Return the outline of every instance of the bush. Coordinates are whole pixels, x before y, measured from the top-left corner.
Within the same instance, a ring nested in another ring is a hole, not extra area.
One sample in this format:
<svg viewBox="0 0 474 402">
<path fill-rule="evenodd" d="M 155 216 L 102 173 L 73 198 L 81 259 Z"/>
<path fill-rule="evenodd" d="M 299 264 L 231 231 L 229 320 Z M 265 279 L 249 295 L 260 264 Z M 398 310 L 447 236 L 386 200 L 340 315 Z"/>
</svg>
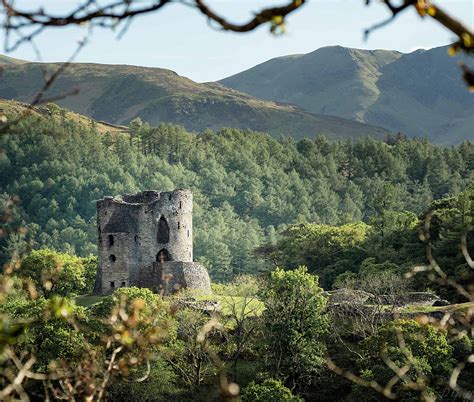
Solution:
<svg viewBox="0 0 474 402">
<path fill-rule="evenodd" d="M 85 293 L 88 291 L 93 273 L 93 259 L 89 258 L 81 258 L 65 253 L 59 253 L 53 250 L 47 249 L 33 251 L 24 258 L 18 271 L 17 275 L 23 278 L 30 278 L 47 299 L 53 295 L 68 296 L 73 296 Z"/>
<path fill-rule="evenodd" d="M 126 379 L 117 379 L 112 385 L 109 391 L 108 400 L 115 401 L 131 402 L 138 401 L 145 402 L 166 401 L 171 400 L 170 396 L 175 395 L 181 391 L 176 387 L 177 376 L 169 365 L 161 357 L 157 356 L 150 362 L 150 372 L 147 378 L 143 381 L 137 382 L 135 378 L 139 378 L 144 375 L 145 369 L 134 369 Z"/>
<path fill-rule="evenodd" d="M 263 291 L 263 299 L 266 309 L 262 314 L 266 343 L 265 357 L 269 371 L 273 373 L 286 382 L 301 386 L 308 385 L 315 380 L 316 376 L 324 362 L 325 347 L 323 338 L 328 329 L 328 318 L 325 313 L 326 299 L 322 294 L 322 290 L 318 285 L 318 278 L 308 273 L 305 267 L 300 267 L 292 271 L 277 269 L 273 272 Z"/>
<path fill-rule="evenodd" d="M 156 308 L 164 305 L 164 302 L 160 296 L 153 293 L 150 289 L 134 287 L 126 287 L 115 290 L 111 295 L 106 296 L 98 303 L 91 307 L 91 311 L 95 316 L 106 317 L 110 315 L 114 307 L 118 305 L 123 300 L 126 304 L 126 310 L 130 312 L 132 303 L 136 300 L 142 300 L 144 303 L 144 311 L 145 313 Z"/>
<path fill-rule="evenodd" d="M 382 355 L 384 355 L 398 367 L 411 366 L 404 378 L 392 389 L 404 400 L 419 400 L 419 395 L 415 392 L 411 391 L 406 385 L 408 381 L 426 381 L 426 386 L 432 393 L 436 393 L 436 387 L 447 381 L 456 361 L 453 356 L 455 351 L 454 347 L 448 342 L 448 331 L 438 329 L 431 325 L 422 324 L 414 320 L 399 319 L 384 325 L 377 334 L 364 339 L 361 343 L 361 357 L 357 362 L 363 378 L 369 381 L 375 380 L 383 386 L 394 376 L 394 372 L 385 364 Z M 405 347 L 401 347 L 400 336 L 403 340 Z M 356 395 L 359 387 L 355 385 L 354 390 Z"/>
<path fill-rule="evenodd" d="M 279 381 L 271 379 L 266 379 L 263 383 L 259 384 L 253 382 L 243 389 L 242 396 L 242 402 L 267 402 L 271 401 L 286 402 L 302 402 L 303 399 L 292 394 L 292 392 Z"/>
</svg>

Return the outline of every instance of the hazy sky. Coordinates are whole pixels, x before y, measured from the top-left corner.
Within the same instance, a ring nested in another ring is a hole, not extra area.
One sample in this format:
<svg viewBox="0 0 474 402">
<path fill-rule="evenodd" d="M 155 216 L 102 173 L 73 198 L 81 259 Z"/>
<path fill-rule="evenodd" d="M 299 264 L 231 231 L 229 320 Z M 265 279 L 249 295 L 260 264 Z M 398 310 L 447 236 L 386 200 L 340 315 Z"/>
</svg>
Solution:
<svg viewBox="0 0 474 402">
<path fill-rule="evenodd" d="M 418 48 L 428 48 L 449 44 L 454 37 L 443 28 L 427 18 L 422 20 L 412 11 L 403 14 L 390 25 L 373 33 L 367 41 L 363 41 L 363 29 L 387 17 L 387 9 L 376 1 L 369 7 L 364 6 L 364 0 L 310 0 L 303 8 L 287 19 L 287 34 L 280 36 L 270 35 L 266 26 L 248 34 L 237 34 L 217 31 L 209 26 L 203 16 L 196 11 L 178 4 L 171 4 L 155 14 L 136 18 L 122 39 L 116 40 L 117 33 L 102 29 L 95 29 L 90 36 L 90 42 L 77 57 L 76 61 L 118 64 L 129 64 L 167 68 L 197 81 L 208 81 L 217 80 L 241 71 L 277 56 L 299 53 L 307 53 L 324 46 L 333 45 L 371 49 L 380 48 L 409 52 Z M 64 61 L 71 55 L 77 43 L 87 32 L 87 28 L 75 27 L 66 29 L 51 29 L 38 38 L 36 43 L 42 54 L 42 61 Z M 242 21 L 261 5 L 278 5 L 283 1 L 253 0 L 208 0 L 210 4 L 234 21 Z M 446 10 L 463 20 L 466 25 L 474 28 L 474 0 L 439 0 Z M 74 7 L 80 0 L 21 0 L 16 4 L 40 4 L 56 12 Z M 28 44 L 8 56 L 36 61 L 36 56 Z"/>
</svg>

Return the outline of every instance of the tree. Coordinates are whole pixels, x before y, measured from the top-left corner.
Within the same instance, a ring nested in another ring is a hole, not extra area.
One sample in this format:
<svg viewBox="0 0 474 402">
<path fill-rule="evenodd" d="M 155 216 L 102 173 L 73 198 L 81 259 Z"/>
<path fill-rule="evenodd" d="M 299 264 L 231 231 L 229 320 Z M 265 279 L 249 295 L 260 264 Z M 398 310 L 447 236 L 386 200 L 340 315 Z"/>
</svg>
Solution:
<svg viewBox="0 0 474 402">
<path fill-rule="evenodd" d="M 359 263 L 365 258 L 366 254 L 362 247 L 370 232 L 370 227 L 362 222 L 358 222 L 337 227 L 310 223 L 306 224 L 294 225 L 285 230 L 282 237 L 274 247 L 266 246 L 266 250 L 260 249 L 265 257 L 279 265 L 286 267 L 301 265 L 307 266 L 310 272 L 320 276 L 322 285 L 329 289 L 337 275 L 346 271 L 355 271 Z"/>
<path fill-rule="evenodd" d="M 209 336 L 205 336 L 204 339 L 200 339 L 200 335 L 205 324 L 210 320 L 200 311 L 187 308 L 182 308 L 178 313 L 176 317 L 178 325 L 177 332 L 177 340 L 170 346 L 170 352 L 164 356 L 177 372 L 181 382 L 193 392 L 197 392 L 199 387 L 208 376 L 216 373 L 217 369 L 211 364 L 211 360 L 208 353 L 208 348 L 215 348 Z"/>
<path fill-rule="evenodd" d="M 226 285 L 220 285 L 219 293 L 222 295 L 220 302 L 222 307 L 226 311 L 225 318 L 225 324 L 229 329 L 228 341 L 230 348 L 230 358 L 232 362 L 232 373 L 234 382 L 238 382 L 239 363 L 244 357 L 252 354 L 251 350 L 255 343 L 257 335 L 261 326 L 258 316 L 261 310 L 261 303 L 257 297 L 259 289 L 259 283 L 254 277 L 248 276 L 242 276 L 234 279 L 233 283 Z"/>
<path fill-rule="evenodd" d="M 365 292 L 370 297 L 366 302 L 340 303 L 328 310 L 332 319 L 334 331 L 332 333 L 338 341 L 345 343 L 345 339 L 362 339 L 378 333 L 382 325 L 388 321 L 392 320 L 392 316 L 398 307 L 405 304 L 407 300 L 407 294 L 410 290 L 410 282 L 403 277 L 402 269 L 395 264 L 388 262 L 377 264 L 374 258 L 368 258 L 362 262 L 360 269 L 358 273 L 347 272 L 339 275 L 335 282 L 335 287 Z"/>
<path fill-rule="evenodd" d="M 178 394 L 180 390 L 176 385 L 178 379 L 176 374 L 163 358 L 158 355 L 152 358 L 150 362 L 151 367 L 150 372 L 145 380 L 137 382 L 136 379 L 142 379 L 146 373 L 146 370 L 142 369 L 133 368 L 127 378 L 118 378 L 112 383 L 108 393 L 108 400 L 118 400 L 126 402 L 133 402 L 137 401 L 146 402 L 150 402 L 167 401 L 172 400 L 174 395 Z"/>
<path fill-rule="evenodd" d="M 83 293 L 90 288 L 90 268 L 87 269 L 89 279 L 89 283 L 86 282 L 86 268 L 83 259 L 68 254 L 60 253 L 47 249 L 33 251 L 24 258 L 18 271 L 18 275 L 25 278 L 30 278 L 42 291 L 46 298 L 52 295 L 72 296 Z M 86 265 L 90 264 L 87 260 Z"/>
<path fill-rule="evenodd" d="M 115 307 L 121 304 L 126 311 L 129 312 L 133 310 L 135 301 L 139 300 L 143 304 L 141 310 L 142 315 L 146 315 L 153 311 L 156 313 L 158 310 L 165 314 L 168 304 L 158 295 L 154 293 L 149 289 L 145 288 L 131 287 L 125 287 L 123 288 L 119 288 L 110 295 L 104 297 L 100 302 L 93 306 L 92 310 L 93 314 L 99 317 L 106 317 L 110 315 Z M 166 318 L 166 315 L 161 317 Z"/>
<path fill-rule="evenodd" d="M 291 390 L 286 387 L 278 380 L 268 379 L 258 384 L 254 382 L 245 387 L 242 393 L 242 401 L 245 402 L 253 402 L 251 401 L 260 402 L 276 401 L 287 402 L 303 402 L 303 399 L 292 394 Z"/>
<path fill-rule="evenodd" d="M 447 331 L 437 329 L 431 325 L 421 324 L 413 320 L 397 320 L 387 324 L 376 334 L 365 339 L 362 343 L 361 357 L 358 361 L 359 370 L 363 373 L 363 378 L 370 381 L 375 381 L 381 384 L 389 384 L 391 379 L 399 377 L 388 390 L 389 394 L 395 395 L 402 400 L 419 400 L 420 394 L 423 400 L 427 400 L 435 394 L 437 389 L 450 374 L 455 362 L 453 346 L 449 343 Z"/>
<path fill-rule="evenodd" d="M 266 342 L 263 356 L 266 362 L 268 370 L 293 388 L 311 384 L 324 363 L 323 357 L 325 350 L 323 338 L 328 329 L 328 318 L 325 313 L 326 298 L 322 294 L 322 290 L 318 285 L 317 277 L 307 273 L 307 269 L 303 266 L 294 270 L 286 271 L 277 268 L 271 275 L 262 293 L 262 298 L 265 304 L 265 310 L 262 316 L 264 328 L 264 338 Z"/>
</svg>

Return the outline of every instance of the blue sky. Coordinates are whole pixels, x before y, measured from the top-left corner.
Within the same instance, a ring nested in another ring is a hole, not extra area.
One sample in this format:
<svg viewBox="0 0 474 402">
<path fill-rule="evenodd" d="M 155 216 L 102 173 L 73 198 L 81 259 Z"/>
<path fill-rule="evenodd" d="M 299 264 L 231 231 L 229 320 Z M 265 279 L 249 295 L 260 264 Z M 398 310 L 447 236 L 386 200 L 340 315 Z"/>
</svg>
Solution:
<svg viewBox="0 0 474 402">
<path fill-rule="evenodd" d="M 390 25 L 373 33 L 367 41 L 363 41 L 363 29 L 387 17 L 387 10 L 375 0 L 370 7 L 366 7 L 363 0 L 309 0 L 308 4 L 287 19 L 287 33 L 282 36 L 270 35 L 266 26 L 248 34 L 235 34 L 212 29 L 197 11 L 178 4 L 172 4 L 158 13 L 136 18 L 125 35 L 118 41 L 116 32 L 96 28 L 91 34 L 89 43 L 77 57 L 76 61 L 115 64 L 130 64 L 172 69 L 179 74 L 200 82 L 217 80 L 244 70 L 274 57 L 298 53 L 307 53 L 324 46 L 335 45 L 371 49 L 395 49 L 407 53 L 418 48 L 429 48 L 449 44 L 454 38 L 447 30 L 427 18 L 422 20 L 412 11 L 402 15 Z M 67 59 L 75 49 L 77 41 L 85 36 L 88 28 L 75 27 L 64 29 L 51 29 L 39 37 L 36 43 L 41 52 L 42 61 L 62 61 Z M 209 4 L 234 21 L 242 21 L 260 6 L 267 4 L 276 5 L 284 2 L 276 0 L 270 4 L 268 0 L 209 0 Z M 440 0 L 446 10 L 461 20 L 472 29 L 474 25 L 474 0 Z M 36 4 L 56 12 L 74 7 L 80 0 L 22 0 L 17 2 L 32 7 Z M 8 56 L 36 61 L 36 55 L 28 44 Z"/>
</svg>

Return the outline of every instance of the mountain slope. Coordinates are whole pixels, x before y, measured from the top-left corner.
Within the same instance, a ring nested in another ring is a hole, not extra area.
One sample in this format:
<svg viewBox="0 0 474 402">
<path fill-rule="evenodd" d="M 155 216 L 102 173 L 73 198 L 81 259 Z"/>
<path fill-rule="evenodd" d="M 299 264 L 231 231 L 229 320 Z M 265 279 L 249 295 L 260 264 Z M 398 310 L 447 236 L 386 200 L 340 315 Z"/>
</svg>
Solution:
<svg viewBox="0 0 474 402">
<path fill-rule="evenodd" d="M 465 88 L 456 60 L 448 57 L 445 48 L 419 50 L 409 54 L 382 50 L 368 51 L 337 46 L 322 48 L 308 54 L 283 57 L 270 60 L 248 70 L 220 81 L 224 85 L 266 99 L 296 104 L 313 113 L 329 114 L 380 126 L 414 136 L 425 136 L 439 143 L 455 143 L 465 139 L 474 140 L 474 128 L 471 117 L 474 111 L 474 97 Z"/>
<path fill-rule="evenodd" d="M 215 83 L 200 84 L 178 75 L 170 70 L 121 65 L 109 65 L 74 63 L 65 71 L 53 85 L 45 98 L 55 98 L 71 92 L 72 89 L 78 89 L 80 94 L 60 99 L 57 103 L 74 111 L 96 119 L 118 124 L 126 124 L 134 118 L 139 117 L 153 125 L 163 122 L 171 122 L 181 124 L 190 130 L 217 129 L 225 126 L 269 132 L 274 135 L 286 134 L 298 138 L 306 136 L 312 137 L 318 134 L 325 134 L 334 138 L 358 137 L 368 135 L 375 137 L 385 136 L 387 130 L 337 117 L 311 114 L 296 106 L 262 100 Z M 50 75 L 57 68 L 57 64 L 28 63 L 14 66 L 3 65 L 3 74 L 0 83 L 0 97 L 29 102 L 43 85 L 43 69 Z"/>
<path fill-rule="evenodd" d="M 3 65 L 17 65 L 27 63 L 29 62 L 22 60 L 9 57 L 4 55 L 0 55 L 0 66 Z"/>
<path fill-rule="evenodd" d="M 42 121 L 60 121 L 67 120 L 74 123 L 82 125 L 86 127 L 91 125 L 91 120 L 88 118 L 79 114 L 69 111 L 66 109 L 60 109 L 54 105 L 42 105 L 33 107 L 24 103 L 16 101 L 1 99 L 0 97 L 0 118 L 6 118 L 6 123 L 25 117 L 34 117 Z M 107 133 L 116 135 L 128 133 L 128 128 L 126 127 L 108 124 L 104 122 L 94 122 L 94 126 L 98 133 L 103 134 Z"/>
</svg>

